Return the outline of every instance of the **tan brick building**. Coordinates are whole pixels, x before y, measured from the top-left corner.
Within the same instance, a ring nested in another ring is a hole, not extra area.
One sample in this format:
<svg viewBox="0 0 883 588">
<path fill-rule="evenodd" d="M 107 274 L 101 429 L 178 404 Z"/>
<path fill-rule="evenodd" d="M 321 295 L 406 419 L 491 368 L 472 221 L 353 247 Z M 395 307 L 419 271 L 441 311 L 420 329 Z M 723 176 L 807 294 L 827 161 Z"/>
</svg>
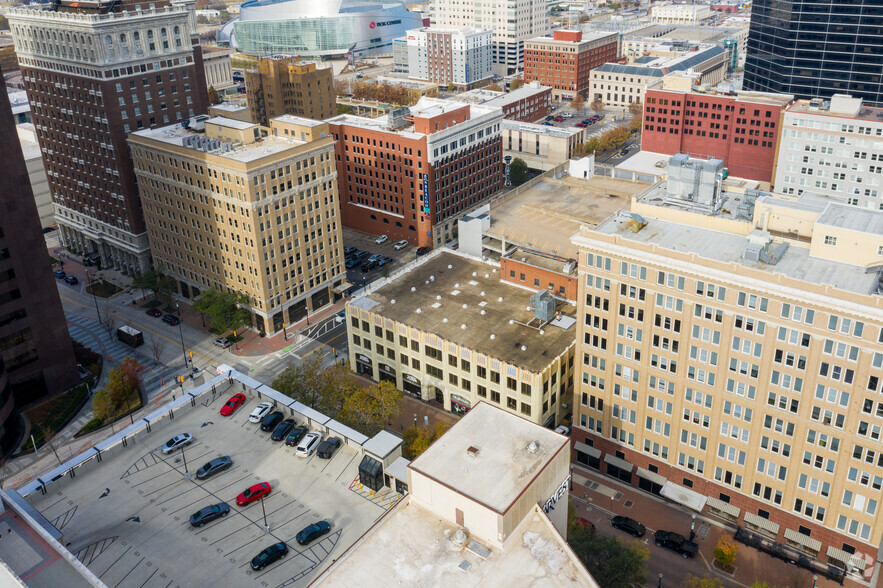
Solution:
<svg viewBox="0 0 883 588">
<path fill-rule="evenodd" d="M 271 119 L 269 127 L 226 118 L 197 119 L 186 129 L 178 125 L 133 133 L 129 138 L 155 264 L 174 277 L 183 296 L 193 299 L 209 287 L 248 295 L 256 329 L 274 333 L 334 299 L 345 280 L 333 139 L 326 123 L 287 115 Z"/>
<path fill-rule="evenodd" d="M 289 114 L 311 119 L 322 120 L 337 114 L 333 75 L 331 67 L 319 67 L 316 63 L 299 61 L 295 58 L 258 58 L 255 69 L 245 70 L 247 101 L 252 112 L 252 120 L 260 124 L 267 125 L 269 120 L 282 115 Z"/>
<path fill-rule="evenodd" d="M 883 532 L 879 509 L 883 484 L 883 299 L 880 295 L 883 254 L 883 213 L 856 209 L 822 197 L 804 196 L 797 200 L 748 191 L 714 191 L 721 169 L 696 187 L 692 177 L 669 178 L 634 201 L 630 213 L 618 212 L 594 229 L 584 228 L 572 240 L 579 248 L 580 282 L 574 440 L 574 461 L 678 502 L 686 495 L 692 508 L 736 523 L 767 545 L 782 544 L 785 553 L 844 568 L 873 569 Z"/>
</svg>

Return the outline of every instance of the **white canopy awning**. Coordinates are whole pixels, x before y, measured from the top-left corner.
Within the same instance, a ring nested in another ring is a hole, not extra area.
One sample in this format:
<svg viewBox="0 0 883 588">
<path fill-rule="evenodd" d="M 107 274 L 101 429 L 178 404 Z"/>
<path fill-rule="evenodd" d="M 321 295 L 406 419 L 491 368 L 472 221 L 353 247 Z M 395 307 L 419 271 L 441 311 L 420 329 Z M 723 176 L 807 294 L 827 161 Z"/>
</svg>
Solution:
<svg viewBox="0 0 883 588">
<path fill-rule="evenodd" d="M 666 481 L 661 490 L 660 495 L 682 505 L 698 512 L 701 512 L 705 506 L 707 497 L 688 488 L 676 484 L 670 481 Z"/>
<path fill-rule="evenodd" d="M 744 520 L 746 524 L 749 524 L 766 531 L 770 533 L 774 536 L 778 536 L 779 525 L 754 513 L 746 512 L 744 516 Z"/>
<path fill-rule="evenodd" d="M 717 498 L 711 497 L 707 497 L 707 505 L 710 509 L 714 509 L 738 519 L 741 511 L 739 508 L 732 505 Z"/>
<path fill-rule="evenodd" d="M 818 553 L 821 549 L 821 542 L 799 532 L 789 528 L 786 528 L 784 532 L 784 536 L 786 543 L 790 542 L 797 545 L 805 548 L 813 552 Z"/>
</svg>

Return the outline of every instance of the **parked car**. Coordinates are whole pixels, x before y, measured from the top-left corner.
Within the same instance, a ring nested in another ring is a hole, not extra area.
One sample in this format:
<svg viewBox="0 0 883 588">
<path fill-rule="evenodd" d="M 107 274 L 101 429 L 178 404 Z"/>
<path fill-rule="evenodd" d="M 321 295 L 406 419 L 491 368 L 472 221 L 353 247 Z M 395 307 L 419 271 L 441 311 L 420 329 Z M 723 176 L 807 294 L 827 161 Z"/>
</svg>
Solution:
<svg viewBox="0 0 883 588">
<path fill-rule="evenodd" d="M 398 251 L 399 250 L 403 249 L 409 246 L 409 242 L 406 240 L 401 240 L 394 244 L 394 250 Z"/>
<path fill-rule="evenodd" d="M 326 521 L 319 521 L 308 526 L 301 530 L 296 536 L 297 542 L 301 545 L 307 545 L 319 537 L 328 533 L 331 527 L 330 523 Z"/>
<path fill-rule="evenodd" d="M 343 310 L 334 315 L 334 321 L 339 324 L 345 322 L 346 318 L 346 312 L 347 311 Z"/>
<path fill-rule="evenodd" d="M 570 435 L 570 431 L 569 427 L 561 425 L 555 428 L 555 432 L 563 435 L 568 436 Z"/>
<path fill-rule="evenodd" d="M 237 505 L 241 507 L 261 499 L 269 495 L 272 491 L 270 484 L 266 482 L 262 482 L 251 486 L 238 495 L 236 499 Z"/>
<path fill-rule="evenodd" d="M 548 126 L 554 126 L 554 124 L 549 122 L 542 122 L 541 125 Z"/>
<path fill-rule="evenodd" d="M 288 434 L 295 425 L 294 419 L 286 419 L 279 423 L 276 427 L 273 432 L 271 436 L 271 440 L 276 441 L 282 441 Z"/>
<path fill-rule="evenodd" d="M 665 547 L 681 554 L 683 558 L 687 559 L 695 556 L 698 551 L 698 545 L 685 537 L 677 533 L 667 531 L 657 530 L 654 537 L 656 546 L 661 547 Z"/>
<path fill-rule="evenodd" d="M 389 257 L 381 257 L 380 259 L 376 260 L 378 267 L 382 267 L 393 262 L 394 260 L 393 258 Z"/>
<path fill-rule="evenodd" d="M 221 408 L 219 412 L 221 416 L 230 416 L 245 402 L 246 398 L 244 394 L 238 393 L 230 398 Z"/>
<path fill-rule="evenodd" d="M 249 417 L 249 422 L 256 423 L 262 421 L 264 417 L 268 414 L 273 407 L 273 404 L 270 402 L 264 402 L 257 405 L 253 410 Z"/>
<path fill-rule="evenodd" d="M 322 459 L 331 459 L 341 445 L 341 440 L 337 437 L 331 437 L 321 442 L 317 449 L 317 456 Z"/>
<path fill-rule="evenodd" d="M 564 120 L 564 119 L 561 115 L 557 116 L 552 120 L 555 122 L 563 122 Z"/>
<path fill-rule="evenodd" d="M 371 254 L 367 259 L 368 263 L 369 262 L 377 261 L 383 258 L 384 256 L 380 254 Z"/>
<path fill-rule="evenodd" d="M 284 418 L 283 412 L 276 411 L 266 416 L 265 416 L 261 422 L 261 431 L 268 432 L 274 429 Z"/>
<path fill-rule="evenodd" d="M 348 269 L 352 269 L 356 267 L 361 263 L 361 259 L 354 258 L 347 260 L 345 263 L 345 268 Z"/>
<path fill-rule="evenodd" d="M 346 246 L 348 247 L 344 247 L 344 252 L 345 256 L 348 256 L 357 252 L 359 252 L 357 248 L 350 246 Z"/>
<path fill-rule="evenodd" d="M 308 432 L 308 428 L 303 425 L 298 425 L 293 428 L 289 433 L 285 440 L 285 444 L 288 446 L 296 447 L 303 436 Z"/>
<path fill-rule="evenodd" d="M 272 545 L 264 549 L 252 559 L 250 563 L 252 570 L 257 571 L 261 570 L 271 563 L 283 558 L 287 555 L 289 550 L 285 542 L 281 542 Z"/>
<path fill-rule="evenodd" d="M 584 119 L 581 122 L 588 124 L 590 124 L 593 122 L 592 119 L 588 118 Z"/>
<path fill-rule="evenodd" d="M 156 308 L 152 308 L 148 310 L 147 309 L 146 314 L 149 316 L 154 318 L 158 318 L 162 316 L 163 312 Z"/>
<path fill-rule="evenodd" d="M 418 248 L 415 253 L 417 257 L 424 255 L 430 252 L 432 248 L 427 246 L 423 246 Z"/>
<path fill-rule="evenodd" d="M 581 517 L 574 519 L 574 523 L 588 530 L 590 534 L 594 533 L 596 529 L 594 524 L 586 519 Z"/>
<path fill-rule="evenodd" d="M 629 153 L 629 149 L 628 148 L 624 148 L 618 153 L 621 155 L 625 155 Z"/>
<path fill-rule="evenodd" d="M 385 235 L 380 235 L 375 239 L 375 243 L 379 245 L 385 243 L 388 239 L 389 238 Z"/>
<path fill-rule="evenodd" d="M 233 465 L 230 455 L 213 459 L 197 470 L 196 477 L 201 480 L 208 478 L 229 468 Z"/>
<path fill-rule="evenodd" d="M 565 118 L 572 118 L 574 114 L 566 112 L 559 115 Z"/>
<path fill-rule="evenodd" d="M 220 337 L 213 340 L 213 344 L 223 349 L 228 348 L 234 344 L 231 341 L 224 337 Z"/>
<path fill-rule="evenodd" d="M 583 122 L 581 122 L 574 125 L 575 126 L 580 128 L 584 128 L 588 126 L 588 124 Z"/>
<path fill-rule="evenodd" d="M 65 271 L 61 270 L 55 270 L 54 269 L 53 274 L 56 279 L 64 279 L 67 275 Z"/>
<path fill-rule="evenodd" d="M 180 319 L 172 314 L 167 314 L 162 317 L 162 321 L 170 326 L 174 326 L 180 324 Z"/>
<path fill-rule="evenodd" d="M 597 122 L 603 119 L 603 116 L 599 115 L 594 115 L 590 117 L 593 120 Z"/>
<path fill-rule="evenodd" d="M 169 454 L 181 447 L 189 445 L 193 439 L 192 435 L 189 433 L 184 433 L 177 435 L 165 443 L 161 448 L 161 452 L 164 454 Z"/>
<path fill-rule="evenodd" d="M 70 285 L 75 285 L 79 282 L 77 277 L 73 275 L 67 275 L 64 279 L 65 282 Z"/>
<path fill-rule="evenodd" d="M 379 261 L 368 261 L 361 266 L 361 272 L 365 273 L 377 268 L 380 267 Z"/>
<path fill-rule="evenodd" d="M 311 432 L 304 437 L 298 445 L 296 449 L 296 455 L 304 457 L 310 457 L 322 440 L 322 434 L 318 432 Z"/>
<path fill-rule="evenodd" d="M 625 531 L 637 537 L 640 537 L 644 535 L 646 531 L 644 525 L 628 517 L 620 516 L 614 516 L 611 520 L 611 525 L 615 528 Z"/>
<path fill-rule="evenodd" d="M 547 115 L 544 120 L 547 121 L 553 120 L 556 117 L 553 115 Z"/>
<path fill-rule="evenodd" d="M 221 501 L 220 503 L 208 506 L 201 509 L 195 513 L 190 518 L 190 524 L 195 527 L 200 527 L 218 518 L 226 516 L 230 512 L 230 508 L 228 504 Z"/>
</svg>

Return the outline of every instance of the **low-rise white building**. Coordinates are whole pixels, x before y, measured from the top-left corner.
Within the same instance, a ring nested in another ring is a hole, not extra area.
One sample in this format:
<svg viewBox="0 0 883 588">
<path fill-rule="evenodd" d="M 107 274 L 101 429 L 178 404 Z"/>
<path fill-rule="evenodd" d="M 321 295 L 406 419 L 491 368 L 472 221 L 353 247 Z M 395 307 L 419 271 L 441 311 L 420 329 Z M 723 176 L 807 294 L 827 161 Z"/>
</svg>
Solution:
<svg viewBox="0 0 883 588">
<path fill-rule="evenodd" d="M 209 46 L 203 46 L 203 60 L 207 87 L 214 87 L 220 97 L 238 92 L 233 76 L 231 57 L 234 51 L 231 49 Z"/>
<path fill-rule="evenodd" d="M 514 121 L 504 120 L 502 124 L 502 139 L 504 156 L 507 155 L 524 160 L 529 168 L 538 170 L 547 171 L 568 160 L 573 156 L 574 149 L 586 141 L 584 128 L 574 127 L 561 127 L 547 126 Z"/>
<path fill-rule="evenodd" d="M 650 14 L 651 22 L 655 24 L 667 24 L 696 25 L 710 18 L 713 14 L 709 5 L 681 4 L 656 4 L 650 8 Z"/>
<path fill-rule="evenodd" d="M 412 78 L 434 82 L 443 85 L 453 84 L 460 87 L 470 87 L 477 82 L 487 80 L 493 76 L 492 48 L 492 31 L 485 29 L 449 29 L 429 27 L 407 30 L 408 75 Z"/>
</svg>

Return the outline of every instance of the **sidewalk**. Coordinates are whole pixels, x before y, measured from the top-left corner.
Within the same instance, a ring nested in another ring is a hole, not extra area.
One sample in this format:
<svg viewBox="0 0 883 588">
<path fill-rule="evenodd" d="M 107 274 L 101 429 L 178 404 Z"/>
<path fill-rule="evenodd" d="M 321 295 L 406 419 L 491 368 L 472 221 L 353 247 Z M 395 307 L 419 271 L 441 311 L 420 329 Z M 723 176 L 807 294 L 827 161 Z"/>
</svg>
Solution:
<svg viewBox="0 0 883 588">
<path fill-rule="evenodd" d="M 573 482 L 571 493 L 582 517 L 587 507 L 610 512 L 614 515 L 628 516 L 644 524 L 649 530 L 666 529 L 688 535 L 692 521 L 692 511 L 578 464 L 574 464 L 573 472 L 593 482 L 589 488 Z M 711 565 L 714 559 L 713 551 L 721 535 L 733 536 L 735 528 L 723 520 L 696 514 L 695 541 L 699 545 L 701 558 L 709 573 L 723 580 L 727 586 L 749 587 L 754 581 L 766 581 L 770 586 L 796 588 L 800 586 L 807 588 L 813 587 L 813 577 L 809 571 L 767 555 L 740 543 L 734 574 L 725 574 Z M 838 588 L 838 583 L 819 577 L 814 584 L 818 588 Z M 844 583 L 844 588 L 867 588 L 867 585 L 847 578 Z"/>
</svg>

